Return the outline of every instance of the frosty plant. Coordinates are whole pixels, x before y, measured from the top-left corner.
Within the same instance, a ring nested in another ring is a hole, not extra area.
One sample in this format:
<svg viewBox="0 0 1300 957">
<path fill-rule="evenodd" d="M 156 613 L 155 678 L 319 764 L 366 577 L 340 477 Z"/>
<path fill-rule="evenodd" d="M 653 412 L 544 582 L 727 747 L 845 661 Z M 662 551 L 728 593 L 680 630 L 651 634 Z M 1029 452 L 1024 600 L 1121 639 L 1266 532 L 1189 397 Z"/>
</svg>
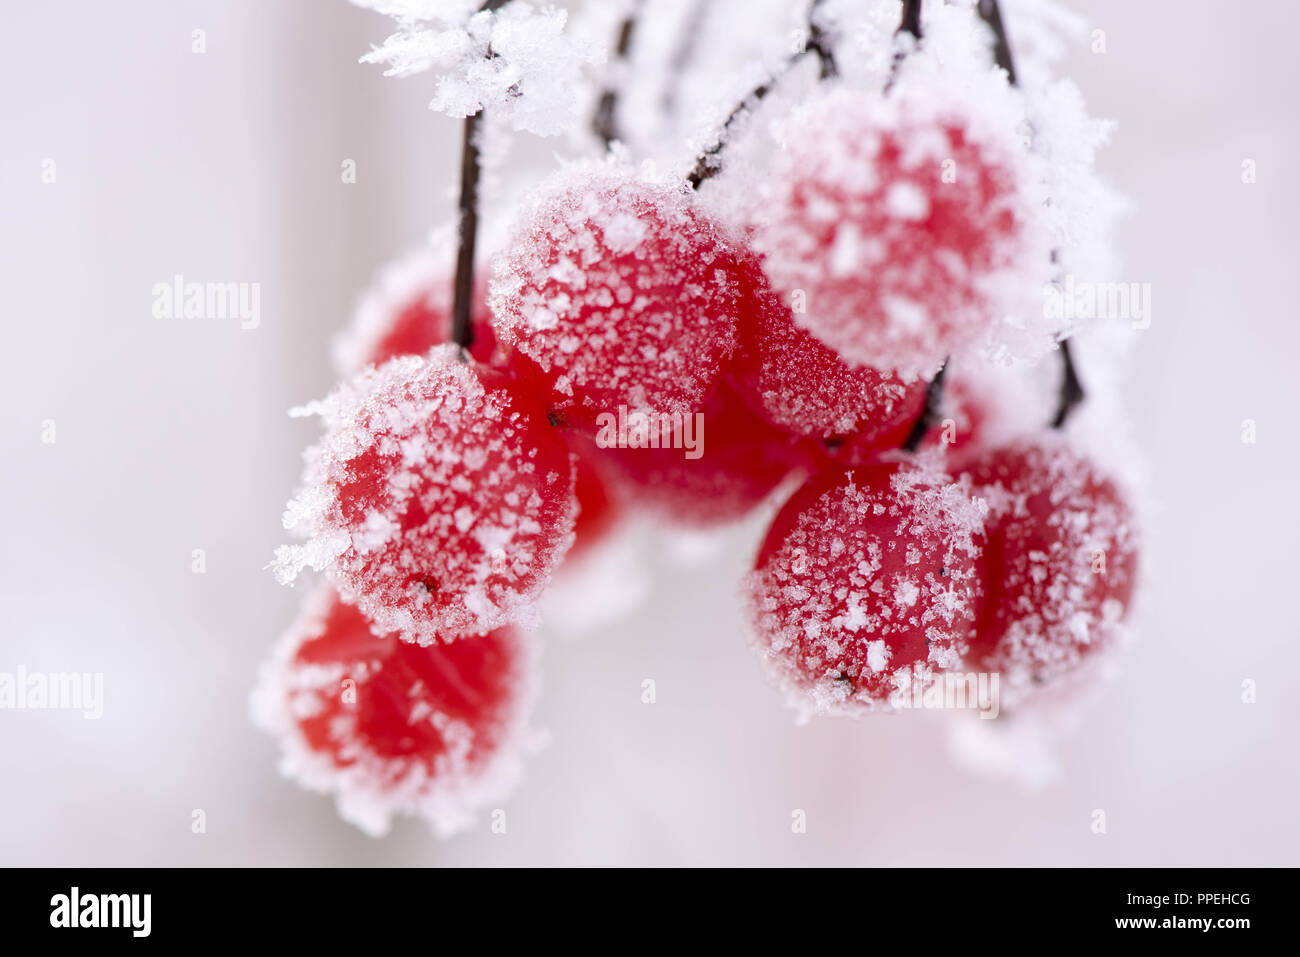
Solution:
<svg viewBox="0 0 1300 957">
<path fill-rule="evenodd" d="M 433 109 L 464 120 L 457 221 L 385 270 L 334 347 L 342 382 L 330 396 L 294 411 L 324 423 L 284 522 L 298 537 L 271 564 L 282 583 L 321 572 L 300 615 L 264 667 L 254 701 L 258 720 L 282 740 L 285 771 L 309 787 L 334 794 L 344 817 L 378 834 L 396 813 L 418 814 L 449 834 L 509 792 L 530 746 L 543 593 L 643 514 L 655 528 L 721 529 L 749 516 L 756 556 L 741 588 L 752 649 L 798 713 L 860 715 L 938 707 L 971 711 L 948 692 L 971 683 L 983 719 L 1020 720 L 1073 694 L 1119 643 L 1138 580 L 1138 529 L 1112 382 L 1126 328 L 1043 307 L 1042 290 L 1073 274 L 1109 275 L 1108 230 L 1119 203 L 1093 173 L 1093 154 L 1109 131 L 1086 115 L 1078 91 L 1048 68 L 1081 25 L 1045 0 L 1018 0 L 1019 61 L 997 3 L 794 0 L 755 11 L 739 0 L 694 5 L 683 20 L 656 0 L 585 4 L 583 20 L 521 1 L 356 0 L 396 19 L 397 31 L 363 58 L 397 76 L 434 73 Z M 562 136 L 571 156 L 556 169 L 497 171 L 514 135 Z M 1071 343 L 1086 356 L 1093 400 L 1087 404 Z"/>
</svg>

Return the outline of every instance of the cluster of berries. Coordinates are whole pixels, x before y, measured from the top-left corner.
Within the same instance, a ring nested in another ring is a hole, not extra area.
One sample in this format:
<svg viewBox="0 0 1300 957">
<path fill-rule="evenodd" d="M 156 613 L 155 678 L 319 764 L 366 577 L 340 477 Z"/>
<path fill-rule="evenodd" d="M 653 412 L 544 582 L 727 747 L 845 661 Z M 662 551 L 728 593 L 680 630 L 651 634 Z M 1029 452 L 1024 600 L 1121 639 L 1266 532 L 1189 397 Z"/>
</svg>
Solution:
<svg viewBox="0 0 1300 957">
<path fill-rule="evenodd" d="M 772 169 L 750 222 L 723 222 L 691 188 L 647 180 L 612 162 L 570 168 L 539 193 L 476 294 L 470 335 L 453 344 L 450 275 L 373 314 L 350 341 L 348 379 L 331 396 L 302 410 L 322 416 L 326 434 L 307 454 L 304 480 L 284 519 L 304 540 L 278 551 L 274 571 L 286 583 L 308 566 L 327 578 L 264 672 L 258 712 L 286 740 L 286 767 L 308 785 L 337 793 L 345 816 L 378 831 L 393 810 L 426 815 L 441 831 L 459 827 L 468 808 L 509 786 L 525 730 L 536 656 L 524 626 L 553 573 L 568 556 L 597 547 L 623 513 L 645 508 L 680 524 L 709 527 L 738 519 L 793 488 L 771 523 L 745 586 L 754 646 L 780 684 L 812 711 L 885 710 L 898 689 L 962 667 L 999 672 L 1027 700 L 1111 643 L 1132 597 L 1137 552 L 1133 516 L 1120 487 L 1054 431 L 992 447 L 983 430 L 993 411 L 974 386 L 950 375 L 944 413 L 961 426 L 952 435 L 924 427 L 935 412 L 930 380 L 949 358 L 976 354 L 1005 322 L 1000 292 L 1034 250 L 1032 208 L 1015 155 L 956 116 L 906 99 L 833 91 L 817 103 Z M 599 432 L 606 415 L 679 422 L 703 415 L 703 453 L 689 458 L 669 435 L 648 447 L 607 448 Z"/>
</svg>

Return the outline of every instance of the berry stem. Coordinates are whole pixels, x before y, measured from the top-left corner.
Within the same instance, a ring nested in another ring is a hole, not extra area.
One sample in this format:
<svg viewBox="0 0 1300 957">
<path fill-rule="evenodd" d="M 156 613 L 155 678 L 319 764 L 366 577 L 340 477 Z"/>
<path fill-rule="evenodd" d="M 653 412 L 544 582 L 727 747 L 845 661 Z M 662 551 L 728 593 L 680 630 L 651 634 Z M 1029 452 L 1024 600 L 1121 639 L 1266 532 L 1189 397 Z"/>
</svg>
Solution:
<svg viewBox="0 0 1300 957">
<path fill-rule="evenodd" d="M 616 78 L 604 90 L 599 99 L 591 124 L 594 132 L 602 141 L 607 150 L 621 136 L 616 115 L 619 95 Z M 633 0 L 632 7 L 620 26 L 615 52 L 616 62 L 613 66 L 616 70 L 620 64 L 626 61 L 629 52 L 637 21 L 642 12 L 644 0 Z"/>
<path fill-rule="evenodd" d="M 474 339 L 471 317 L 474 281 L 474 270 L 478 220 L 478 191 L 481 161 L 478 139 L 478 132 L 483 113 L 480 111 L 464 119 L 460 192 L 458 204 L 458 246 L 453 291 L 452 318 L 452 340 L 460 349 L 463 356 L 467 356 Z M 492 12 L 500 8 L 508 0 L 485 0 L 478 12 Z M 488 58 L 494 56 L 489 49 Z"/>
<path fill-rule="evenodd" d="M 1078 375 L 1073 359 L 1069 340 L 1062 340 L 1059 348 L 1062 360 L 1063 372 L 1059 395 L 1057 410 L 1052 422 L 1052 428 L 1057 429 L 1063 428 L 1074 409 L 1084 401 L 1086 394 Z"/>
<path fill-rule="evenodd" d="M 1062 376 L 1057 407 L 1052 423 L 1054 429 L 1062 428 L 1076 407 L 1084 401 L 1086 394 L 1074 363 L 1068 339 L 1063 339 L 1059 348 L 1062 364 Z M 996 65 L 1006 71 L 1011 86 L 1019 85 L 1005 25 L 1000 10 L 998 0 L 979 0 L 976 11 L 993 32 L 995 40 L 994 53 Z M 1052 261 L 1057 262 L 1058 252 L 1053 250 Z"/>
<path fill-rule="evenodd" d="M 917 451 L 929 430 L 938 417 L 948 359 L 943 364 L 927 386 L 922 411 L 915 421 L 911 431 L 901 448 L 908 453 Z"/>
<path fill-rule="evenodd" d="M 904 33 L 910 34 L 918 42 L 922 39 L 921 14 L 921 0 L 904 0 L 900 22 L 895 32 L 896 37 Z M 895 84 L 900 66 L 907 54 L 899 48 L 895 54 L 891 67 L 890 74 L 884 86 L 884 92 L 888 93 Z"/>
<path fill-rule="evenodd" d="M 714 161 L 726 143 L 726 135 L 738 119 L 752 103 L 756 104 L 766 97 L 773 85 L 801 59 L 810 52 L 817 55 L 821 64 L 821 78 L 833 77 L 837 72 L 826 35 L 816 23 L 816 12 L 825 0 L 813 0 L 808 13 L 808 37 L 802 49 L 786 60 L 771 77 L 746 95 L 732 111 L 724 122 L 712 145 L 699 156 L 693 169 L 686 179 L 694 190 L 720 171 L 720 165 Z"/>
<path fill-rule="evenodd" d="M 471 319 L 474 279 L 474 266 L 478 219 L 478 188 L 480 172 L 480 152 L 476 136 L 483 111 L 465 118 L 462 150 L 457 259 L 453 295 L 452 320 L 452 340 L 466 355 L 473 344 L 473 331 Z"/>
<path fill-rule="evenodd" d="M 992 29 L 995 39 L 994 54 L 996 64 L 1007 72 L 1010 84 L 1014 86 L 1019 85 L 1005 28 L 997 0 L 978 0 L 978 14 Z"/>
<path fill-rule="evenodd" d="M 824 0 L 813 0 L 808 13 L 808 38 L 806 42 L 804 52 L 813 52 L 818 56 L 820 63 L 820 79 L 824 81 L 836 77 L 838 73 L 829 36 L 819 22 L 817 12 Z"/>
<path fill-rule="evenodd" d="M 897 33 L 905 32 L 909 33 L 919 41 L 922 37 L 922 31 L 920 18 L 921 12 L 921 0 L 904 0 L 901 18 Z"/>
</svg>

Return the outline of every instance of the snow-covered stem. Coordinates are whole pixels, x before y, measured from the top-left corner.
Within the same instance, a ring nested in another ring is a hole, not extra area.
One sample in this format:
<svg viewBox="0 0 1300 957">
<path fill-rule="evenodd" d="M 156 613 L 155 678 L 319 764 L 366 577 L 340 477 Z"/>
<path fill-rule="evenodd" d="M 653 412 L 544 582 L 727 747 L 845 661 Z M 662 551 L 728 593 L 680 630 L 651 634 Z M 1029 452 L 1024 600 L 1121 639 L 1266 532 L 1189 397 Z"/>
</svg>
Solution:
<svg viewBox="0 0 1300 957">
<path fill-rule="evenodd" d="M 817 11 L 823 0 L 814 0 L 810 8 L 808 16 L 808 27 L 809 33 L 804 52 L 810 51 L 816 53 L 820 61 L 820 79 L 825 80 L 836 77 L 838 72 L 834 59 L 830 38 L 818 22 Z"/>
<path fill-rule="evenodd" d="M 1073 359 L 1068 339 L 1061 342 L 1059 348 L 1062 365 L 1062 376 L 1057 406 L 1052 422 L 1052 427 L 1057 430 L 1064 426 L 1075 408 L 1083 402 L 1086 396 Z M 976 11 L 994 33 L 994 54 L 997 65 L 1006 72 L 1011 85 L 1017 85 L 1018 81 L 1010 46 L 998 0 L 979 0 Z"/>
<path fill-rule="evenodd" d="M 1007 72 L 1011 85 L 1016 86 L 1018 82 L 1007 36 L 997 0 L 979 0 L 977 9 L 980 16 L 992 29 L 995 39 L 994 55 L 996 64 Z"/>
<path fill-rule="evenodd" d="M 816 12 L 825 0 L 813 0 L 808 13 L 809 32 L 803 48 L 785 61 L 772 77 L 747 94 L 732 111 L 724 122 L 712 145 L 699 156 L 694 167 L 686 180 L 695 189 L 721 170 L 715 159 L 726 143 L 729 130 L 751 104 L 761 102 L 767 95 L 776 81 L 793 67 L 801 58 L 810 53 L 817 55 L 821 63 L 821 75 L 822 79 L 836 75 L 836 70 L 826 35 L 816 24 Z"/>
<path fill-rule="evenodd" d="M 917 40 L 922 39 L 921 19 L 921 0 L 904 0 L 901 20 L 897 32 L 908 32 Z"/>
<path fill-rule="evenodd" d="M 603 91 L 592 119 L 592 128 L 607 148 L 620 138 L 616 113 L 618 104 L 619 94 L 616 77 L 614 82 Z M 632 8 L 621 24 L 615 49 L 616 62 L 615 68 L 625 63 L 629 53 L 637 21 L 642 12 L 645 0 L 634 0 Z"/>
<path fill-rule="evenodd" d="M 453 290 L 452 321 L 452 340 L 466 355 L 474 340 L 471 319 L 478 220 L 478 190 L 481 166 L 478 133 L 482 115 L 482 110 L 465 118 L 464 122 L 461 164 L 461 179 L 458 206 L 458 236 L 457 259 Z M 485 0 L 479 11 L 492 12 L 503 6 L 508 0 Z"/>
<path fill-rule="evenodd" d="M 940 404 L 942 398 L 945 374 L 948 365 L 947 360 L 930 381 L 927 387 L 922 410 L 915 422 L 901 449 L 908 452 L 915 452 L 938 417 Z"/>
<path fill-rule="evenodd" d="M 1062 361 L 1062 379 L 1056 413 L 1051 425 L 1055 429 L 1062 428 L 1075 408 L 1084 401 L 1086 394 L 1078 375 L 1072 356 L 1069 339 L 1061 341 L 1059 348 Z"/>
<path fill-rule="evenodd" d="M 473 342 L 473 330 L 471 320 L 478 218 L 478 188 L 480 172 L 480 156 L 477 135 L 482 113 L 465 118 L 462 154 L 457 259 L 453 292 L 452 321 L 452 340 L 466 355 Z"/>
<path fill-rule="evenodd" d="M 918 42 L 922 39 L 921 14 L 921 0 L 904 0 L 900 22 L 895 32 L 895 36 L 905 33 L 909 34 Z M 891 67 L 890 74 L 884 86 L 884 92 L 888 93 L 893 88 L 902 62 L 908 53 L 902 48 L 897 48 Z"/>
</svg>

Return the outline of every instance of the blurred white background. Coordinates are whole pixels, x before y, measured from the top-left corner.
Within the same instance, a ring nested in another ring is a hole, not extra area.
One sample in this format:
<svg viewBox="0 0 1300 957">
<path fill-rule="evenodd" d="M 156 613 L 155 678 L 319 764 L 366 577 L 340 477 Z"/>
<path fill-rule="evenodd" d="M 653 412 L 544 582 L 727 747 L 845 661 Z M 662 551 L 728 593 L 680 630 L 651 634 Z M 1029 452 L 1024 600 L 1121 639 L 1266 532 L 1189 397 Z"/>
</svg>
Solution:
<svg viewBox="0 0 1300 957">
<path fill-rule="evenodd" d="M 1295 735 L 1300 724 L 1295 417 L 1300 332 L 1290 291 L 1300 248 L 1296 235 L 1300 7 L 1273 2 L 1089 2 L 1086 14 L 1108 37 L 1104 55 L 1080 46 L 1066 62 L 1096 114 L 1120 121 L 1100 167 L 1136 204 L 1121 233 L 1125 279 L 1153 284 L 1154 324 L 1142 335 L 1125 395 L 1157 494 L 1140 639 L 1061 749 L 1062 781 L 1039 793 L 953 764 L 940 722 L 910 717 L 794 726 L 742 641 L 731 591 L 746 559 L 743 535 L 709 573 L 660 562 L 651 606 L 600 634 L 547 642 L 541 721 L 552 738 L 507 806 L 510 831 L 437 841 L 417 822 L 374 841 L 338 820 L 331 803 L 278 777 L 276 745 L 249 725 L 246 702 L 259 658 L 293 615 L 301 593 L 279 588 L 263 567 L 283 537 L 279 517 L 315 428 L 283 412 L 329 389 L 328 342 L 375 268 L 451 214 L 459 125 L 427 111 L 428 83 L 390 80 L 354 61 L 389 25 L 338 0 L 147 0 L 133 3 L 5 3 L 0 30 L 0 310 L 4 324 L 0 451 L 4 546 L 0 551 L 0 670 L 104 672 L 104 718 L 92 722 L 70 712 L 0 710 L 0 864 L 1024 864 L 1300 864 L 1300 782 Z M 262 324 L 153 319 L 151 286 L 174 276 L 262 283 Z M 642 678 L 657 680 L 658 704 L 640 704 Z M 1242 680 L 1258 681 L 1258 703 L 1241 703 Z M 790 833 L 794 808 L 808 812 L 807 834 Z M 343 159 L 357 161 L 357 184 L 340 183 Z M 1258 421 L 1258 444 L 1241 443 L 1245 418 Z M 1258 183 L 1241 183 L 1243 159 L 1257 161 Z M 207 53 L 191 53 L 192 30 L 206 30 Z M 191 834 L 192 810 L 206 811 L 207 833 Z M 1106 810 L 1107 834 L 1091 832 L 1092 810 Z M 206 550 L 207 574 L 190 572 L 195 548 Z M 56 420 L 57 442 L 41 443 L 42 422 Z M 54 160 L 57 182 L 42 184 L 42 161 Z"/>
</svg>

